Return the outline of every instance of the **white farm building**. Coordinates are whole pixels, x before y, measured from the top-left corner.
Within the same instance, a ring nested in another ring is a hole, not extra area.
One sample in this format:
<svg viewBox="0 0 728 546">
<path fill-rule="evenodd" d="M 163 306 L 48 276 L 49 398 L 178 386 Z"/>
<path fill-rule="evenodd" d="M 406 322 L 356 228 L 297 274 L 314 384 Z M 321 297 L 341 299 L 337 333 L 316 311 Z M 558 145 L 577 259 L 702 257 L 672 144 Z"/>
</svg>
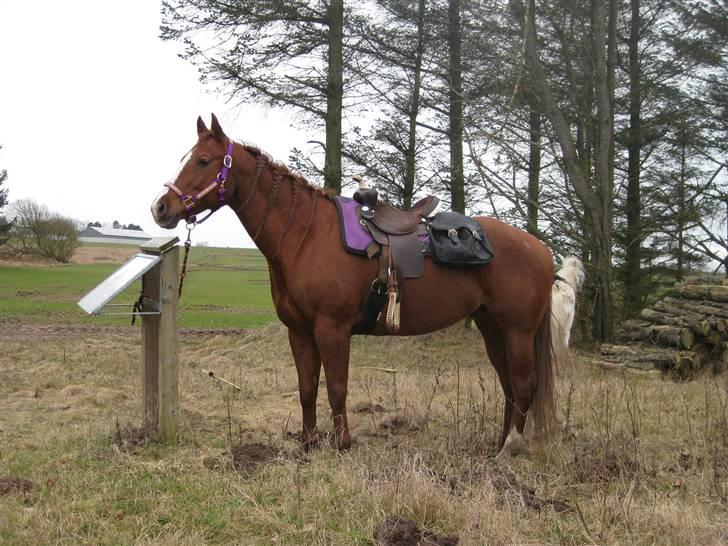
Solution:
<svg viewBox="0 0 728 546">
<path fill-rule="evenodd" d="M 105 226 L 103 227 L 97 227 L 89 226 L 79 233 L 79 241 L 86 243 L 108 243 L 119 244 L 138 245 L 152 238 L 153 237 L 140 230 L 120 229 Z"/>
</svg>

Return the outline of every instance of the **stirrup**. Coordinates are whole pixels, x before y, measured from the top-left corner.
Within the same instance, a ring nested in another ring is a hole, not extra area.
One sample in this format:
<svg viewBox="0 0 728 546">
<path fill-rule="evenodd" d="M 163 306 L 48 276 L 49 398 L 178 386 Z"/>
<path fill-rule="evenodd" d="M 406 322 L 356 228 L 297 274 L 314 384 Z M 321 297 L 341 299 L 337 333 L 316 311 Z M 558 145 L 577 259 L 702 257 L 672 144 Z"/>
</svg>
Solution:
<svg viewBox="0 0 728 546">
<path fill-rule="evenodd" d="M 397 293 L 396 289 L 391 289 L 388 294 L 388 301 L 386 315 L 386 327 L 388 332 L 393 333 L 397 333 L 400 329 L 400 303 L 397 299 Z"/>
</svg>

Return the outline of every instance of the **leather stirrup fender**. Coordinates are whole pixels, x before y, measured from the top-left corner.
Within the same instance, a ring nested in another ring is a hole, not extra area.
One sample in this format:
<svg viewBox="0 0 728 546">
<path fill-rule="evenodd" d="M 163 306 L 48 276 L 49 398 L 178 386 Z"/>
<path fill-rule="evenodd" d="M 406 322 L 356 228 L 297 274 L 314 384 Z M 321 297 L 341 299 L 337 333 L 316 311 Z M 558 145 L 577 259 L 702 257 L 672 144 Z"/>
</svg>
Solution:
<svg viewBox="0 0 728 546">
<path fill-rule="evenodd" d="M 391 248 L 389 248 L 388 261 L 388 268 L 387 291 L 388 296 L 387 303 L 386 318 L 385 323 L 387 331 L 394 333 L 398 332 L 400 328 L 400 311 L 399 290 L 397 277 L 397 273 L 394 262 L 394 255 Z"/>
</svg>

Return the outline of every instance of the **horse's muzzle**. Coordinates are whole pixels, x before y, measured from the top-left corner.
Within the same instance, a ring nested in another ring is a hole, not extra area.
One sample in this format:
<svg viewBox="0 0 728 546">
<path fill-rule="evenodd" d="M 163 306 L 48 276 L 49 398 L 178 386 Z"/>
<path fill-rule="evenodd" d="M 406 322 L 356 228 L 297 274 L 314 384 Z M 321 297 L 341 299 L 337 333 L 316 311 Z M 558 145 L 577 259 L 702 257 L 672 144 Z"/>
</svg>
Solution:
<svg viewBox="0 0 728 546">
<path fill-rule="evenodd" d="M 167 229 L 172 229 L 176 227 L 181 218 L 180 214 L 170 210 L 170 207 L 165 202 L 164 196 L 160 196 L 151 204 L 151 213 L 156 223 L 161 227 Z"/>
</svg>

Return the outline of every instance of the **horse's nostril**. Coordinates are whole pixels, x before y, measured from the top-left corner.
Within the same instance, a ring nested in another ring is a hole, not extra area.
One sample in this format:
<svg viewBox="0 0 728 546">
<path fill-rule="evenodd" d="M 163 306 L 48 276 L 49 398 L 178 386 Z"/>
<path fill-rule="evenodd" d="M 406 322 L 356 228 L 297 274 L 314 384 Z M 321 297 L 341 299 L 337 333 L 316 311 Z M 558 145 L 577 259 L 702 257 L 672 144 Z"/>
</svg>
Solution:
<svg viewBox="0 0 728 546">
<path fill-rule="evenodd" d="M 164 202 L 160 200 L 156 202 L 155 208 L 156 212 L 160 215 L 164 213 L 166 208 Z"/>
</svg>

